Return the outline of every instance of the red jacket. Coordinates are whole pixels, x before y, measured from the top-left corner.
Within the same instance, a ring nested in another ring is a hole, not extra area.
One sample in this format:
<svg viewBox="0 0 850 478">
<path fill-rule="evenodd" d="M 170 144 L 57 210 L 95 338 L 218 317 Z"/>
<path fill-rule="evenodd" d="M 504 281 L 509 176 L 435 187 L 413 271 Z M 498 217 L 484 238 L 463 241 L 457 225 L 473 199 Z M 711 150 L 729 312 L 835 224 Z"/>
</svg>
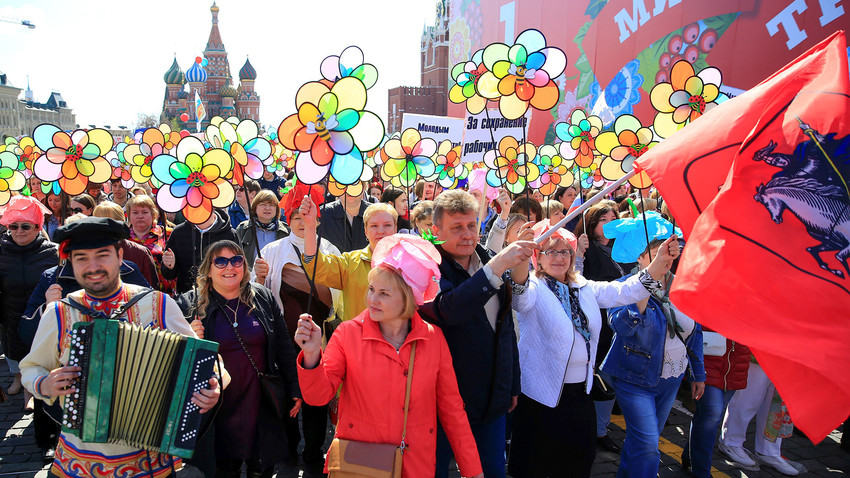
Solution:
<svg viewBox="0 0 850 478">
<path fill-rule="evenodd" d="M 726 341 L 726 352 L 721 356 L 704 356 L 704 363 L 707 376 L 706 384 L 725 390 L 741 390 L 746 388 L 751 353 L 749 348 L 741 343 L 737 343 L 727 338 Z M 712 331 L 704 327 L 703 333 Z"/>
<path fill-rule="evenodd" d="M 407 429 L 402 475 L 406 478 L 422 477 L 433 478 L 436 465 L 436 432 L 438 415 L 450 442 L 463 476 L 473 476 L 482 472 L 476 445 L 463 407 L 447 343 L 440 329 L 423 321 L 416 313 L 412 319 L 412 328 L 398 353 L 383 337 L 377 323 L 371 320 L 368 309 L 355 318 L 344 322 L 336 329 L 317 367 L 309 370 L 302 367 L 303 351 L 297 356 L 299 382 L 304 401 L 315 406 L 327 404 L 342 383 L 339 405 L 339 419 L 335 437 L 377 443 L 400 444 L 403 427 L 403 413 L 407 373 L 412 342 L 417 342 Z"/>
</svg>

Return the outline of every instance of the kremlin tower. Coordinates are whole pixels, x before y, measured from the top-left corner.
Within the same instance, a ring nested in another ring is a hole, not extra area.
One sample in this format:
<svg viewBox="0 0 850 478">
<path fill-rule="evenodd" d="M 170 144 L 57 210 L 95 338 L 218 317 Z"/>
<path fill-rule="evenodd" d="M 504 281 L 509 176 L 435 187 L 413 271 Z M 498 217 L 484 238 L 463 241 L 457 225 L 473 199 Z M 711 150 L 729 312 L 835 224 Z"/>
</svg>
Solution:
<svg viewBox="0 0 850 478">
<path fill-rule="evenodd" d="M 202 123 L 202 128 L 209 124 L 209 119 L 216 115 L 226 118 L 234 115 L 241 119 L 250 119 L 259 122 L 259 114 L 260 98 L 254 88 L 257 72 L 247 59 L 239 74 L 240 85 L 236 89 L 233 84 L 228 57 L 218 27 L 218 14 L 220 9 L 214 2 L 210 9 L 212 16 L 212 26 L 203 56 L 207 64 L 203 66 L 196 62 L 184 73 L 178 65 L 176 57 L 164 76 L 166 88 L 161 117 L 162 122 L 175 124 L 181 129 L 194 129 L 195 121 L 195 110 L 194 103 L 196 90 L 208 113 Z M 184 113 L 188 115 L 188 121 L 184 122 L 180 118 Z"/>
</svg>

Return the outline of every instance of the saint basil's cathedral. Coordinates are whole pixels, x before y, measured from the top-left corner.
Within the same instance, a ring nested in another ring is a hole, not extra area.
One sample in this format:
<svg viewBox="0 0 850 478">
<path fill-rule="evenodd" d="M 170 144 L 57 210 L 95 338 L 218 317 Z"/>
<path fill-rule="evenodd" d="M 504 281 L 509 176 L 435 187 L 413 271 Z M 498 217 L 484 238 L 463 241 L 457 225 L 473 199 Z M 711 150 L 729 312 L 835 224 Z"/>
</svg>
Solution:
<svg viewBox="0 0 850 478">
<path fill-rule="evenodd" d="M 227 54 L 218 27 L 218 18 L 219 8 L 214 2 L 210 9 L 212 16 L 212 26 L 203 56 L 207 63 L 204 67 L 196 61 L 184 74 L 178 64 L 176 58 L 164 76 L 166 87 L 162 112 L 160 118 L 162 122 L 169 123 L 175 121 L 180 129 L 194 130 L 196 121 L 195 112 L 195 91 L 204 104 L 206 115 L 201 124 L 202 128 L 206 127 L 213 116 L 225 117 L 236 116 L 241 119 L 251 119 L 259 123 L 260 98 L 254 87 L 257 73 L 247 58 L 239 73 L 239 88 L 234 88 Z M 180 120 L 184 113 L 188 115 L 188 122 Z"/>
</svg>

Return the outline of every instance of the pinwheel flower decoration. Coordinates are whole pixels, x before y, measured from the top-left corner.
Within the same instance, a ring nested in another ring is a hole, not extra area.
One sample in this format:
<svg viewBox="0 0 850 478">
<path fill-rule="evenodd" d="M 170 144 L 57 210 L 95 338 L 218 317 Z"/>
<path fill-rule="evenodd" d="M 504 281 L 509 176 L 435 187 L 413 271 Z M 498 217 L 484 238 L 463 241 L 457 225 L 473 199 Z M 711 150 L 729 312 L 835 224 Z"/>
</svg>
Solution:
<svg viewBox="0 0 850 478">
<path fill-rule="evenodd" d="M 210 144 L 211 148 L 219 148 L 229 152 L 234 159 L 233 182 L 240 186 L 244 184 L 244 177 L 247 176 L 252 179 L 260 179 L 263 174 L 263 163 L 272 153 L 271 145 L 265 138 L 257 136 L 259 131 L 255 122 L 251 120 L 240 120 L 235 117 L 229 117 L 226 121 L 218 115 L 210 119 L 210 123 L 205 132 L 205 138 Z"/>
<path fill-rule="evenodd" d="M 33 131 L 33 138 L 37 146 L 46 153 L 39 157 L 33 162 L 33 173 L 43 181 L 58 181 L 62 191 L 72 196 L 80 194 L 86 190 L 89 183 L 99 184 L 108 181 L 111 176 L 112 168 L 104 156 L 112 149 L 113 139 L 110 133 L 104 129 L 76 130 L 69 134 L 50 124 L 41 124 Z"/>
<path fill-rule="evenodd" d="M 458 181 L 468 178 L 469 170 L 461 164 L 461 145 L 453 147 L 451 140 L 443 140 L 439 145 L 433 162 L 435 163 L 435 174 L 428 180 L 436 180 L 444 189 L 452 189 L 457 187 Z"/>
<path fill-rule="evenodd" d="M 32 175 L 33 161 L 41 155 L 42 151 L 36 146 L 34 141 L 31 137 L 25 136 L 18 140 L 13 137 L 7 137 L 5 141 L 5 145 L 0 145 L 0 151 L 8 151 L 14 154 L 18 160 L 17 170 L 21 172 L 27 180 Z"/>
<path fill-rule="evenodd" d="M 695 75 L 692 64 L 684 60 L 680 60 L 673 65 L 670 76 L 670 82 L 657 83 L 650 92 L 650 100 L 652 105 L 657 111 L 654 122 L 655 132 L 662 138 L 666 138 L 728 98 L 719 91 L 722 81 L 722 75 L 719 69 L 712 67 L 705 68 Z"/>
<path fill-rule="evenodd" d="M 508 136 L 499 141 L 498 151 L 492 150 L 486 152 L 484 156 L 484 163 L 489 169 L 486 177 L 488 184 L 492 187 L 499 187 L 503 185 L 510 193 L 518 194 L 524 191 L 528 183 L 537 180 L 540 174 L 540 168 L 532 162 L 538 150 L 532 143 L 519 144 L 515 138 Z"/>
<path fill-rule="evenodd" d="M 601 187 L 605 184 L 605 180 L 597 163 L 593 162 L 590 166 L 579 168 L 580 183 L 582 188 L 588 189 L 594 187 Z"/>
<path fill-rule="evenodd" d="M 436 167 L 431 158 L 437 151 L 436 141 L 430 138 L 422 138 L 419 132 L 413 128 L 404 129 L 399 139 L 390 139 L 384 146 L 383 150 L 387 157 L 381 171 L 383 177 L 397 187 L 408 187 L 413 186 L 418 176 L 429 177 L 435 173 Z"/>
<path fill-rule="evenodd" d="M 533 162 L 540 168 L 540 177 L 536 180 L 529 183 L 531 187 L 539 190 L 542 195 L 546 196 L 550 196 L 555 193 L 558 187 L 570 185 L 573 183 L 574 179 L 571 169 L 573 165 L 573 161 L 563 159 L 559 154 L 557 146 L 547 144 L 540 147 Z"/>
<path fill-rule="evenodd" d="M 130 144 L 125 147 L 119 152 L 119 156 L 123 156 L 123 160 L 129 164 L 132 179 L 139 184 L 144 184 L 151 180 L 153 176 L 152 167 L 151 165 L 154 158 L 167 152 L 168 141 L 160 128 L 146 128 L 142 134 L 139 143 L 135 144 Z M 158 188 L 160 184 L 155 184 Z"/>
<path fill-rule="evenodd" d="M 634 116 L 626 114 L 618 117 L 614 124 L 614 130 L 602 132 L 596 139 L 596 147 L 599 153 L 604 156 L 599 169 L 603 177 L 610 181 L 616 180 L 634 169 L 634 161 L 659 142 L 653 140 L 654 135 L 650 128 L 642 126 L 641 122 Z M 652 183 L 647 174 L 642 171 L 630 179 L 631 184 L 640 189 L 649 187 Z"/>
<path fill-rule="evenodd" d="M 233 169 L 234 161 L 227 151 L 220 149 L 205 150 L 203 143 L 195 137 L 186 137 L 181 140 L 176 149 L 177 157 L 165 154 L 158 155 L 152 162 L 153 176 L 163 184 L 156 193 L 156 200 L 160 207 L 167 212 L 176 212 L 181 211 L 188 221 L 194 224 L 202 224 L 210 218 L 215 208 L 227 207 L 233 202 L 235 195 L 233 187 L 225 178 Z"/>
<path fill-rule="evenodd" d="M 2 151 L 0 154 L 0 206 L 7 204 L 11 197 L 11 191 L 20 191 L 27 185 L 27 181 L 22 172 L 17 169 L 19 160 L 17 155 L 10 151 Z"/>
<path fill-rule="evenodd" d="M 555 47 L 547 47 L 545 38 L 541 32 L 535 29 L 522 31 L 511 47 L 502 43 L 495 43 L 487 46 L 483 53 L 483 62 L 488 71 L 483 74 L 478 84 L 478 92 L 484 97 L 492 100 L 499 99 L 499 110 L 505 118 L 516 119 L 524 115 L 529 105 L 539 110 L 548 110 L 555 106 L 559 99 L 559 89 L 553 80 L 562 74 L 567 64 L 566 56 L 563 51 Z M 490 75 L 494 75 L 498 82 L 495 90 L 491 87 L 494 83 Z"/>
<path fill-rule="evenodd" d="M 112 168 L 112 172 L 111 179 L 120 179 L 123 187 L 129 189 L 135 185 L 135 182 L 132 177 L 131 164 L 125 160 L 124 151 L 129 144 L 122 142 L 116 145 L 114 149 L 107 153 L 106 158 L 109 161 Z"/>
<path fill-rule="evenodd" d="M 352 197 L 360 196 L 364 191 L 367 185 L 372 180 L 374 175 L 372 170 L 369 168 L 364 168 L 360 180 L 350 185 L 343 185 L 338 182 L 331 176 L 328 177 L 327 191 L 336 197 L 340 197 L 344 195 L 348 195 Z"/>
<path fill-rule="evenodd" d="M 486 81 L 490 81 L 491 85 L 484 88 L 490 91 L 498 91 L 498 79 L 491 74 L 485 77 L 484 74 L 488 72 L 487 67 L 483 63 L 483 50 L 478 50 L 473 56 L 470 61 L 459 63 L 452 68 L 451 73 L 451 77 L 455 83 L 449 90 L 449 100 L 456 104 L 465 103 L 467 111 L 471 114 L 477 114 L 483 111 L 487 103 L 487 99 L 480 95 L 478 91 L 478 83 L 483 77 Z"/>
<path fill-rule="evenodd" d="M 384 127 L 379 117 L 372 112 L 364 110 L 367 98 L 366 87 L 358 78 L 349 76 L 336 81 L 330 88 L 323 82 L 312 82 L 302 85 L 296 96 L 296 105 L 298 112 L 284 119 L 278 129 L 278 139 L 284 147 L 300 152 L 295 165 L 296 172 L 300 180 L 306 184 L 314 184 L 322 180 L 329 172 L 339 183 L 347 185 L 358 181 L 363 171 L 363 160 L 361 152 L 373 149 L 379 145 L 383 137 Z"/>
<path fill-rule="evenodd" d="M 603 126 L 602 120 L 597 116 L 587 114 L 583 109 L 577 108 L 571 113 L 568 123 L 558 123 L 554 129 L 558 137 L 563 141 L 559 147 L 561 156 L 566 159 L 573 159 L 581 167 L 588 167 L 592 163 L 596 148 L 595 141 Z"/>
<path fill-rule="evenodd" d="M 294 168 L 295 158 L 295 154 L 289 149 L 284 147 L 278 143 L 274 143 L 272 155 L 268 157 L 264 163 L 267 171 L 274 174 L 279 177 L 285 176 L 288 170 Z"/>
<path fill-rule="evenodd" d="M 325 58 L 320 65 L 320 70 L 324 78 L 330 82 L 335 82 L 342 78 L 349 77 L 353 77 L 359 79 L 364 85 L 366 89 L 370 89 L 377 82 L 378 74 L 376 67 L 371 64 L 364 63 L 364 55 L 361 49 L 356 46 L 349 46 L 343 50 L 340 55 L 332 55 Z"/>
</svg>

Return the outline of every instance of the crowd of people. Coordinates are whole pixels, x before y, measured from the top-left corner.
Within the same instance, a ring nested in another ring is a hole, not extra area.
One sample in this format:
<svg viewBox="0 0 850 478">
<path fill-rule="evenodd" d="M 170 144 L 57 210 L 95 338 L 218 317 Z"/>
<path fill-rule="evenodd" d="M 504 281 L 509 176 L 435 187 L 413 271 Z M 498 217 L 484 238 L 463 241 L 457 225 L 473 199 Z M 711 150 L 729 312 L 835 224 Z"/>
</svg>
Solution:
<svg viewBox="0 0 850 478">
<path fill-rule="evenodd" d="M 344 470 L 354 442 L 393 445 L 401 451 L 401 477 L 447 477 L 453 456 L 462 477 L 588 477 L 598 450 L 620 454 L 618 476 L 656 477 L 660 462 L 659 439 L 678 395 L 696 404 L 681 465 L 695 477 L 710 477 L 714 446 L 735 465 L 751 471 L 765 465 L 791 476 L 806 472 L 802 465 L 781 457 L 781 442 L 794 428 L 779 396 L 745 344 L 736 343 L 698 324 L 670 302 L 669 291 L 684 241 L 658 191 L 630 190 L 628 183 L 563 226 L 559 224 L 571 207 L 599 193 L 573 186 L 559 188 L 552 197 L 501 191 L 491 202 L 481 190 L 445 189 L 421 179 L 411 190 L 380 183 L 364 184 L 360 196 L 329 197 L 321 184 L 264 185 L 246 178 L 230 208 L 217 210 L 201 225 L 161 210 L 147 188 L 124 189 L 120 180 L 73 197 L 50 194 L 14 195 L 0 217 L 0 342 L 14 380 L 6 394 L 23 394 L 26 413 L 32 413 L 36 442 L 55 476 L 135 475 L 170 476 L 182 465 L 179 459 L 119 444 L 90 444 L 62 431 L 55 419 L 81 371 L 67 362 L 71 324 L 90 318 L 61 301 L 66 297 L 108 314 L 147 289 L 156 291 L 120 319 L 218 342 L 222 368 L 192 400 L 207 415 L 191 463 L 208 477 L 270 476 L 279 463 L 295 464 L 302 463 L 331 474 Z M 283 405 L 268 398 L 262 378 L 276 375 L 288 399 Z M 626 440 L 619 444 L 607 434 L 613 413 L 622 414 L 626 424 Z M 747 425 L 756 416 L 755 451 L 744 449 Z M 335 429 L 330 447 L 326 447 L 328 423 Z"/>
</svg>

